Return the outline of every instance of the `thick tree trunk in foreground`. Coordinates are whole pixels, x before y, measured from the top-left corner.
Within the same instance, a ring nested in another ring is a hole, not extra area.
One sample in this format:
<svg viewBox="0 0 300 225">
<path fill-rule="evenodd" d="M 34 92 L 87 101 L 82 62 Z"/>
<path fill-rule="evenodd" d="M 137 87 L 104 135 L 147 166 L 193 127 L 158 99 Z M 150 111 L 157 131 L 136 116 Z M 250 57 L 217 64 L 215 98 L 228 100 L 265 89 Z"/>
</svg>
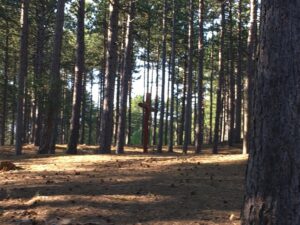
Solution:
<svg viewBox="0 0 300 225">
<path fill-rule="evenodd" d="M 38 153 L 40 154 L 55 153 L 55 144 L 57 123 L 57 119 L 59 114 L 60 108 L 60 100 L 59 96 L 61 95 L 61 90 L 60 67 L 61 51 L 63 32 L 64 16 L 64 12 L 65 0 L 59 0 L 57 5 L 56 22 L 55 28 L 54 47 L 52 55 L 50 72 L 51 76 L 50 85 L 50 90 L 48 96 L 48 103 L 46 113 L 45 125 L 42 132 L 41 141 Z"/>
<path fill-rule="evenodd" d="M 121 76 L 121 93 L 120 114 L 118 119 L 119 127 L 118 125 L 117 140 L 117 153 L 120 154 L 120 153 L 124 153 L 125 137 L 126 126 L 127 104 L 128 95 L 129 83 L 131 79 L 132 70 L 133 40 L 133 22 L 135 15 L 135 2 L 131 1 L 130 5 L 131 5 L 130 13 L 127 18 L 126 29 L 126 36 L 124 56 L 122 73 Z"/>
<path fill-rule="evenodd" d="M 16 155 L 18 155 L 22 154 L 23 135 L 24 131 L 23 119 L 24 115 L 24 107 L 25 83 L 25 79 L 27 75 L 28 59 L 28 19 L 29 4 L 29 0 L 22 0 L 21 19 L 21 25 L 22 31 L 21 29 L 20 54 L 20 64 L 18 80 L 18 90 L 17 109 L 16 140 L 15 147 Z"/>
<path fill-rule="evenodd" d="M 84 28 L 85 6 L 85 0 L 79 0 L 78 4 L 77 29 L 76 63 L 75 66 L 75 76 L 73 96 L 72 116 L 71 119 L 70 137 L 68 142 L 67 153 L 70 154 L 77 154 L 77 145 L 79 137 L 79 133 L 80 125 L 79 121 L 80 117 L 80 109 L 82 97 L 82 83 L 84 71 L 84 55 L 85 51 L 84 34 Z"/>
<path fill-rule="evenodd" d="M 300 78 L 299 74 L 300 68 L 300 1 L 283 1 L 277 0 L 273 1 L 262 0 L 260 42 L 257 69 L 254 79 L 253 99 L 251 120 L 252 126 L 250 138 L 250 153 L 246 177 L 246 193 L 242 217 L 242 225 L 255 224 L 300 225 L 300 194 L 299 190 L 300 184 L 300 156 L 299 152 L 300 140 Z"/>
<path fill-rule="evenodd" d="M 108 46 L 106 67 L 105 78 L 105 89 L 103 107 L 103 111 L 101 121 L 100 138 L 100 147 L 98 153 L 104 154 L 107 153 L 111 153 L 111 148 L 113 132 L 113 108 L 115 80 L 116 75 L 117 63 L 118 58 L 117 55 L 118 43 L 117 45 L 118 31 L 119 4 L 119 0 L 112 0 L 109 7 L 110 11 L 110 18 L 108 32 Z"/>
</svg>

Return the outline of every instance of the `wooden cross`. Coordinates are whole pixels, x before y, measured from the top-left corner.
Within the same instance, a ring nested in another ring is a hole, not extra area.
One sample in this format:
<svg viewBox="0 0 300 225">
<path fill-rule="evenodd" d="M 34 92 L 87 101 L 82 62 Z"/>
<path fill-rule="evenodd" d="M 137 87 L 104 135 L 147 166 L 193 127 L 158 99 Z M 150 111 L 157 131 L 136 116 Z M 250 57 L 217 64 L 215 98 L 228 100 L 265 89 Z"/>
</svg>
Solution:
<svg viewBox="0 0 300 225">
<path fill-rule="evenodd" d="M 142 103 L 139 103 L 138 105 L 143 108 L 144 117 L 143 118 L 143 149 L 144 153 L 146 153 L 148 152 L 149 134 L 149 123 L 151 112 L 156 110 L 151 107 L 151 93 L 147 93 L 146 96 L 146 101 Z"/>
</svg>

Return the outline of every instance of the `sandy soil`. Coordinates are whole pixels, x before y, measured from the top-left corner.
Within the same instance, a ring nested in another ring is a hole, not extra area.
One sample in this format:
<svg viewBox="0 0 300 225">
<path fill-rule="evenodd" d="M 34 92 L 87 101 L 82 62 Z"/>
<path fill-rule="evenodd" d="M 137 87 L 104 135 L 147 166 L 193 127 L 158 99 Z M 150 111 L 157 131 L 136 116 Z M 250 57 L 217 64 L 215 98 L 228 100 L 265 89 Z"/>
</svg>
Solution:
<svg viewBox="0 0 300 225">
<path fill-rule="evenodd" d="M 20 157 L 13 156 L 12 147 L 0 148 L 0 161 L 10 160 L 23 169 L 11 171 L 0 171 L 0 225 L 6 225 L 61 224 L 83 224 L 87 225 L 106 224 L 185 224 L 239 224 L 240 211 L 243 198 L 243 187 L 246 156 L 241 155 L 239 149 L 223 149 L 219 155 L 211 155 L 208 149 L 198 156 L 191 154 L 183 155 L 178 152 L 173 154 L 141 154 L 141 148 L 130 148 L 125 155 L 96 155 L 92 153 L 95 147 L 81 146 L 80 155 L 72 156 L 64 155 L 61 149 L 57 155 L 47 156 L 36 156 L 32 146 L 26 146 L 24 155 Z M 58 148 L 63 149 L 63 145 Z"/>
</svg>

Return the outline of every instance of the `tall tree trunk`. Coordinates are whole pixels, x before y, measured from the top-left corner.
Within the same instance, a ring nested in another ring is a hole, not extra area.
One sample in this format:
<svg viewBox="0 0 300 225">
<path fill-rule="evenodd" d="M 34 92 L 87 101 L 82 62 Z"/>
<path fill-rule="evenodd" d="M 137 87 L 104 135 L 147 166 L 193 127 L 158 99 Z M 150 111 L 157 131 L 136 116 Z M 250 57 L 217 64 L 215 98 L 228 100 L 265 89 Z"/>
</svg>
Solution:
<svg viewBox="0 0 300 225">
<path fill-rule="evenodd" d="M 108 33 L 107 14 L 107 0 L 104 0 L 104 11 L 102 20 L 102 24 L 103 42 L 103 59 L 101 62 L 100 84 L 100 105 L 99 116 L 99 120 L 97 128 L 98 130 L 96 140 L 97 138 L 97 142 L 100 142 L 101 125 L 101 121 L 103 113 L 104 92 L 105 86 L 105 77 L 106 65 L 107 57 L 106 52 L 107 54 L 107 45 Z"/>
<path fill-rule="evenodd" d="M 191 122 L 192 102 L 192 92 L 193 72 L 193 34 L 194 36 L 193 27 L 194 13 L 193 0 L 189 0 L 189 7 L 188 38 L 188 64 L 187 85 L 187 92 L 185 108 L 184 130 L 184 138 L 183 149 L 183 153 L 187 153 L 189 144 L 191 139 Z"/>
<path fill-rule="evenodd" d="M 165 122 L 164 141 L 164 145 L 167 145 L 168 143 L 168 135 L 169 123 L 168 119 L 169 115 L 169 111 L 170 95 L 170 85 L 171 73 L 170 62 L 169 60 L 168 71 L 167 88 L 166 105 L 166 109 Z"/>
<path fill-rule="evenodd" d="M 77 24 L 77 33 L 76 54 L 75 75 L 73 95 L 72 113 L 71 122 L 70 132 L 70 136 L 66 153 L 71 154 L 77 154 L 77 146 L 79 138 L 80 121 L 80 109 L 82 98 L 82 84 L 83 76 L 85 69 L 85 52 L 84 33 L 84 29 L 85 7 L 85 0 L 78 0 Z"/>
<path fill-rule="evenodd" d="M 25 143 L 29 143 L 28 136 L 29 136 L 29 132 L 30 114 L 30 110 L 31 106 L 30 101 L 30 96 L 29 91 L 28 84 L 25 79 L 25 88 L 24 105 L 23 128 L 23 142 Z"/>
<path fill-rule="evenodd" d="M 17 100 L 15 96 L 13 96 L 13 100 L 11 104 L 12 113 L 11 124 L 10 123 L 11 130 L 10 145 L 14 145 L 15 137 L 15 125 L 16 115 L 17 107 L 16 100 Z M 13 76 L 13 83 L 12 83 L 15 88 L 16 82 L 17 84 L 16 80 L 17 68 L 18 60 L 16 56 L 16 54 L 14 51 L 13 62 L 14 60 L 13 67 L 13 73 L 11 74 L 15 74 Z"/>
<path fill-rule="evenodd" d="M 203 71 L 204 49 L 203 44 L 204 34 L 203 30 L 204 10 L 204 0 L 199 0 L 199 27 L 198 48 L 198 76 L 197 80 L 198 92 L 198 118 L 196 132 L 196 146 L 195 153 L 200 153 L 202 149 L 203 139 L 204 124 L 203 107 Z"/>
<path fill-rule="evenodd" d="M 8 82 L 9 56 L 9 35 L 10 37 L 9 25 L 7 21 L 6 24 L 6 35 L 5 40 L 4 67 L 3 75 L 4 77 L 3 91 L 2 93 L 3 99 L 2 112 L 2 118 L 0 126 L 1 127 L 0 134 L 1 139 L 0 140 L 0 145 L 5 145 L 5 141 L 6 137 L 5 132 L 6 134 L 6 130 L 7 110 L 7 100 Z"/>
<path fill-rule="evenodd" d="M 157 135 L 157 123 L 158 107 L 158 97 L 159 75 L 159 62 L 160 56 L 159 58 L 160 52 L 158 47 L 157 63 L 156 70 L 156 86 L 155 90 L 156 90 L 155 98 L 154 109 L 155 107 L 154 116 L 154 120 L 152 141 L 152 145 L 156 145 L 157 141 L 156 139 Z"/>
<path fill-rule="evenodd" d="M 150 50 L 151 44 L 151 27 L 152 29 L 151 22 L 151 9 L 150 7 L 152 6 L 148 6 L 149 8 L 149 9 L 147 13 L 148 13 L 147 25 L 147 54 L 146 52 L 147 56 L 147 86 L 146 93 L 149 93 L 149 85 L 150 69 L 150 54 L 151 48 Z"/>
<path fill-rule="evenodd" d="M 86 87 L 87 77 L 85 73 L 83 75 L 83 81 L 82 94 L 82 98 L 81 115 L 81 130 L 80 143 L 83 144 L 85 143 L 85 139 L 86 117 L 86 106 L 87 104 L 86 99 L 87 101 Z"/>
<path fill-rule="evenodd" d="M 236 109 L 236 113 L 235 118 L 236 118 L 235 137 L 235 142 L 240 144 L 241 140 L 241 126 L 242 106 L 242 76 L 243 78 L 242 70 L 243 50 L 243 43 L 242 34 L 243 30 L 242 25 L 242 11 L 243 7 L 242 6 L 243 0 L 239 0 L 238 11 L 238 21 L 239 19 L 238 26 L 238 49 L 237 54 L 238 52 L 237 67 L 237 76 L 236 80 L 237 90 Z"/>
<path fill-rule="evenodd" d="M 243 153 L 246 154 L 249 152 L 249 143 L 248 141 L 249 137 L 249 133 L 251 129 L 251 108 L 252 100 L 251 102 L 252 96 L 252 86 L 256 65 L 255 60 L 256 54 L 255 52 L 257 40 L 257 14 L 258 4 L 257 0 L 251 0 L 250 3 L 250 24 L 248 32 L 247 55 L 247 76 L 245 80 L 244 91 L 244 121 L 243 144 Z"/>
<path fill-rule="evenodd" d="M 183 145 L 184 127 L 185 115 L 185 106 L 186 100 L 187 82 L 187 76 L 188 58 L 186 54 L 184 57 L 184 63 L 183 80 L 183 94 L 181 108 L 180 128 L 178 143 L 180 145 Z"/>
<path fill-rule="evenodd" d="M 168 143 L 168 152 L 173 152 L 174 138 L 174 93 L 175 85 L 174 87 L 176 74 L 175 68 L 176 69 L 175 61 L 176 53 L 176 38 L 175 34 L 176 28 L 176 16 L 175 12 L 177 11 L 177 7 L 176 0 L 172 0 L 172 8 L 173 6 L 172 13 L 172 27 L 171 54 L 171 87 L 170 106 L 170 119 L 168 133 L 169 131 L 168 138 L 169 138 Z"/>
<path fill-rule="evenodd" d="M 166 57 L 166 42 L 167 32 L 166 28 L 167 6 L 167 0 L 164 0 L 163 13 L 162 32 L 163 30 L 162 41 L 162 77 L 161 94 L 161 98 L 160 115 L 159 128 L 158 137 L 157 152 L 160 153 L 162 152 L 163 139 L 164 127 L 164 120 L 165 100 L 165 77 Z"/>
<path fill-rule="evenodd" d="M 235 86 L 234 67 L 234 56 L 233 37 L 233 18 L 232 14 L 233 8 L 233 0 L 230 0 L 229 3 L 229 53 L 229 64 L 230 62 L 229 69 L 229 74 L 230 98 L 230 111 L 229 109 L 230 115 L 230 122 L 229 131 L 228 142 L 229 146 L 232 146 L 234 142 L 235 132 L 235 125 Z"/>
<path fill-rule="evenodd" d="M 35 123 L 34 127 L 35 127 L 33 135 L 34 135 L 34 142 L 35 146 L 39 146 L 40 144 L 40 137 L 42 129 L 42 119 L 44 108 L 43 100 L 44 94 L 44 89 L 38 88 L 42 86 L 43 58 L 44 60 L 44 51 L 45 43 L 44 45 L 45 33 L 45 13 L 46 7 L 42 2 L 36 10 L 37 35 L 36 42 L 35 58 L 34 67 L 34 71 L 35 87 L 34 85 L 35 93 L 35 102 L 37 114 L 36 116 Z"/>
<path fill-rule="evenodd" d="M 126 30 L 126 37 L 124 53 L 123 67 L 121 77 L 121 95 L 120 114 L 118 122 L 119 124 L 117 135 L 117 154 L 124 153 L 125 138 L 126 124 L 127 101 L 128 95 L 129 83 L 131 79 L 132 69 L 133 47 L 133 22 L 135 15 L 135 1 L 131 0 L 130 5 L 130 13 L 127 17 Z"/>
<path fill-rule="evenodd" d="M 89 128 L 88 133 L 88 145 L 91 145 L 92 144 L 92 140 L 93 124 L 93 73 L 91 73 L 91 78 L 90 83 L 91 81 L 90 86 L 91 86 L 90 93 L 90 99 L 89 104 L 90 102 L 89 108 L 90 106 L 89 111 L 89 119 L 88 124 Z"/>
<path fill-rule="evenodd" d="M 118 45 L 117 47 L 118 29 L 119 2 L 119 0 L 111 0 L 109 8 L 110 10 L 110 15 L 108 33 L 108 46 L 106 66 L 105 79 L 105 89 L 103 107 L 103 112 L 101 122 L 100 145 L 98 153 L 111 153 L 111 149 L 113 128 L 112 123 L 113 125 L 113 111 L 114 91 L 116 71 L 117 67 L 116 68 L 117 62 L 117 53 Z"/>
<path fill-rule="evenodd" d="M 18 91 L 17 108 L 16 141 L 15 145 L 16 155 L 18 155 L 22 154 L 23 135 L 24 131 L 23 121 L 24 111 L 25 80 L 27 76 L 28 58 L 28 31 L 29 29 L 28 22 L 29 0 L 21 0 L 22 7 L 21 10 L 21 28 L 20 53 L 20 64 L 18 80 Z"/>
<path fill-rule="evenodd" d="M 210 83 L 210 105 L 209 122 L 209 144 L 212 144 L 213 142 L 213 90 L 214 72 L 214 44 L 213 42 L 211 49 L 211 66 Z M 212 39 L 213 40 L 214 40 L 213 36 Z"/>
<path fill-rule="evenodd" d="M 127 137 L 127 145 L 130 145 L 131 143 L 132 126 L 132 122 L 131 124 L 132 118 L 132 109 L 131 105 L 132 101 L 132 77 L 129 81 L 129 85 L 128 90 L 129 88 L 128 95 L 129 98 L 128 103 L 129 107 L 128 108 L 128 120 Z"/>
<path fill-rule="evenodd" d="M 59 110 L 60 100 L 57 96 L 60 96 L 61 90 L 60 68 L 61 50 L 63 34 L 64 12 L 65 0 L 58 0 L 57 10 L 56 15 L 56 20 L 54 42 L 54 47 L 51 62 L 50 74 L 51 74 L 50 86 L 50 90 L 48 96 L 48 104 L 47 106 L 45 123 L 42 133 L 41 142 L 38 153 L 40 154 L 55 153 L 55 148 L 57 121 Z"/>
<path fill-rule="evenodd" d="M 300 9 L 299 1 L 270 1 L 262 0 L 261 5 L 261 20 L 257 72 L 254 72 L 252 112 L 251 121 L 249 159 L 246 175 L 246 192 L 242 216 L 242 225 L 259 224 L 296 225 L 300 224 L 300 206 L 299 202 L 300 196 L 299 188 L 300 180 L 300 157 L 299 153 L 300 135 L 300 112 L 299 108 L 300 100 L 300 79 L 299 75 L 300 67 L 300 48 L 299 44 L 300 36 Z"/>
<path fill-rule="evenodd" d="M 180 114 L 180 107 L 179 94 L 180 90 L 179 92 L 179 85 L 178 76 L 176 80 L 175 79 L 176 85 L 176 145 L 179 145 L 180 126 L 180 118 L 179 120 L 180 116 L 179 116 Z M 179 76 L 179 71 L 177 66 L 177 70 L 174 72 L 177 73 Z M 175 95 L 174 96 L 175 98 Z"/>
<path fill-rule="evenodd" d="M 222 99 L 222 91 L 224 84 L 224 58 L 223 60 L 224 44 L 225 24 L 225 4 L 227 4 L 223 2 L 221 6 L 221 26 L 220 37 L 219 58 L 219 75 L 217 91 L 216 115 L 215 120 L 214 134 L 213 149 L 213 153 L 216 154 L 218 153 L 219 134 L 220 130 L 220 125 L 221 119 L 220 121 L 220 116 L 222 112 L 222 104 L 223 106 Z"/>
</svg>

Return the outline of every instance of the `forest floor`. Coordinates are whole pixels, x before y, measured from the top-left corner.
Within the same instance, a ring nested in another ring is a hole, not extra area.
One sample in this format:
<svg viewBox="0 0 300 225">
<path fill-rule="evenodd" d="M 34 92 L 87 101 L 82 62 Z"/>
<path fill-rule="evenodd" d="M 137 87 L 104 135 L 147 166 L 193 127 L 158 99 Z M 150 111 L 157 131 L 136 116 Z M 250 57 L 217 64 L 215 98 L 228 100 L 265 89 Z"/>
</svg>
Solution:
<svg viewBox="0 0 300 225">
<path fill-rule="evenodd" d="M 33 146 L 25 146 L 24 155 L 17 157 L 13 155 L 13 147 L 1 147 L 0 152 L 0 161 L 10 161 L 17 165 L 20 169 L 9 171 L 0 171 L 0 225 L 7 225 L 40 225 L 63 225 L 83 224 L 87 225 L 108 224 L 118 224 L 122 225 L 133 224 L 187 224 L 239 224 L 244 189 L 243 184 L 247 156 L 242 155 L 240 149 L 222 148 L 219 155 L 212 155 L 209 149 L 205 149 L 202 155 L 187 154 L 183 155 L 178 151 L 172 154 L 142 154 L 140 148 L 130 147 L 125 155 L 100 155 L 92 154 L 96 147 L 82 146 L 79 155 L 71 156 L 63 154 L 63 146 L 59 146 L 58 154 L 41 156 L 36 155 Z"/>
</svg>

